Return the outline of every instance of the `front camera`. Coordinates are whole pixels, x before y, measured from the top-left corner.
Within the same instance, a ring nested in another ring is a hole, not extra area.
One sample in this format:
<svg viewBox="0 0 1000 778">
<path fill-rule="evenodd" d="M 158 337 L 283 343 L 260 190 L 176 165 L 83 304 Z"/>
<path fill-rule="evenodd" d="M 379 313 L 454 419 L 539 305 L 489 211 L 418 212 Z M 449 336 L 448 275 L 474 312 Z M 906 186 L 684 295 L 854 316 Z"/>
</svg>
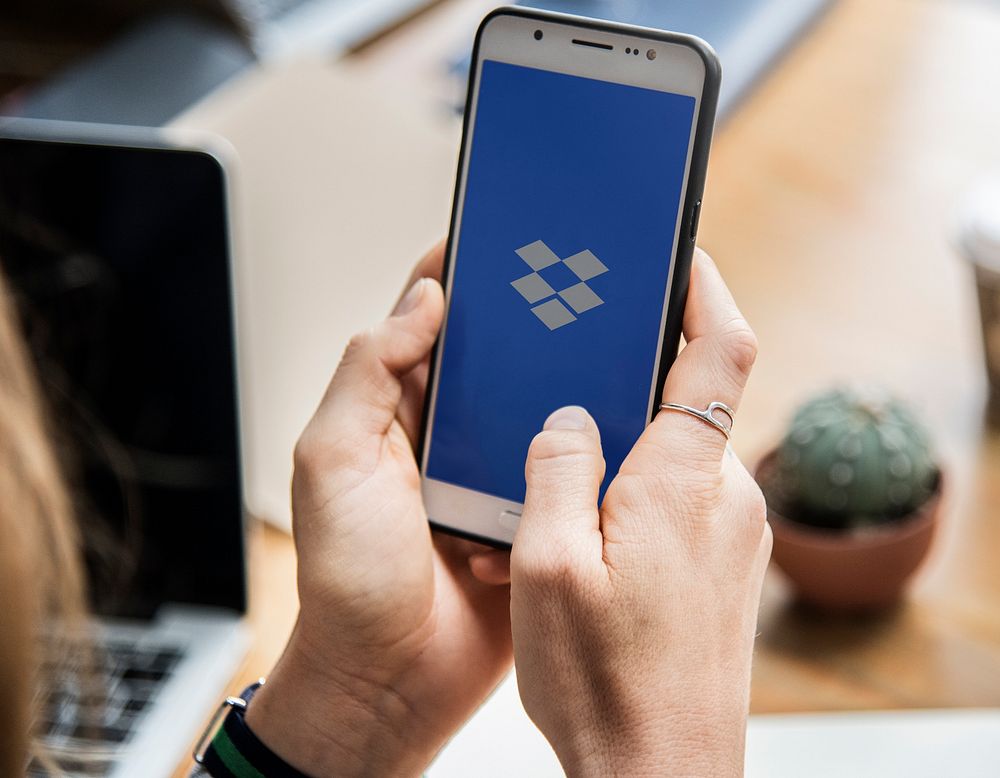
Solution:
<svg viewBox="0 0 1000 778">
<path fill-rule="evenodd" d="M 655 50 L 653 49 L 649 49 L 646 53 L 647 59 L 651 61 L 656 59 L 657 54 Z"/>
<path fill-rule="evenodd" d="M 534 32 L 534 36 L 535 40 L 540 40 L 543 38 L 543 34 L 542 30 L 537 30 Z"/>
</svg>

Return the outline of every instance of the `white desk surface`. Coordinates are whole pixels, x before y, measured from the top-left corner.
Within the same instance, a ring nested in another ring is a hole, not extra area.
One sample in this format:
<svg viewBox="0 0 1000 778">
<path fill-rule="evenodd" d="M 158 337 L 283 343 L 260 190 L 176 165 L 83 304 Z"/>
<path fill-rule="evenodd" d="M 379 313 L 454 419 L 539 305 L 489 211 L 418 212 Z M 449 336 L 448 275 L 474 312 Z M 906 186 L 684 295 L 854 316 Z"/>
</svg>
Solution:
<svg viewBox="0 0 1000 778">
<path fill-rule="evenodd" d="M 836 713 L 780 714 L 751 716 L 747 737 L 746 778 L 997 778 L 1000 774 L 1000 710 L 972 709 Z M 515 775 L 549 778 L 564 775 L 544 736 L 531 723 L 520 704 L 513 673 L 442 752 L 427 774 L 431 778 L 464 778 L 473 764 L 478 778 L 504 778 Z"/>
</svg>

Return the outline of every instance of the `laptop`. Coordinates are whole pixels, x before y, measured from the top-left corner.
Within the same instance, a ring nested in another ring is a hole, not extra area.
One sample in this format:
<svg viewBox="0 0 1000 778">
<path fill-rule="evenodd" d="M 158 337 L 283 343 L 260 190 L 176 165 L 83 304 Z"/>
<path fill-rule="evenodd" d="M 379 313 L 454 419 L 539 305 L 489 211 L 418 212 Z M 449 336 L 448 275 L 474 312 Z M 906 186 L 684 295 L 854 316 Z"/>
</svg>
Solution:
<svg viewBox="0 0 1000 778">
<path fill-rule="evenodd" d="M 271 62 L 311 56 L 335 58 L 397 25 L 434 0 L 202 0 L 210 15 L 181 11 L 164 2 L 164 11 L 140 16 L 131 27 L 104 46 L 38 85 L 0 97 L 0 114 L 20 117 L 153 127 L 162 126 L 243 71 L 256 59 Z"/>
<path fill-rule="evenodd" d="M 701 0 L 695 3 L 684 0 L 632 0 L 628 2 L 613 0 L 519 0 L 519 4 L 612 19 L 640 25 L 694 34 L 706 40 L 716 49 L 723 66 L 723 82 L 721 87 L 718 112 L 720 117 L 725 116 L 778 59 L 812 24 L 834 0 Z"/>
<path fill-rule="evenodd" d="M 230 219 L 225 168 L 219 156 L 195 145 L 177 145 L 161 132 L 19 120 L 0 124 L 0 265 L 8 281 L 38 373 L 60 459 L 71 487 L 84 540 L 93 622 L 87 634 L 96 647 L 98 685 L 84 689 L 70 666 L 41 705 L 38 731 L 45 748 L 65 774 L 93 776 L 167 776 L 178 766 L 232 675 L 247 647 L 243 500 Z M 50 774 L 37 760 L 27 767 L 30 777 Z"/>
<path fill-rule="evenodd" d="M 257 57 L 266 61 L 286 59 L 308 55 L 337 55 L 356 47 L 399 23 L 433 0 L 211 0 L 222 8 L 240 27 Z"/>
<path fill-rule="evenodd" d="M 714 47 L 722 63 L 723 73 L 717 116 L 723 120 L 766 74 L 782 55 L 804 35 L 834 0 L 664 0 L 518 0 L 516 4 L 697 35 Z M 453 70 L 463 78 L 468 74 L 469 56 L 454 62 Z"/>
</svg>

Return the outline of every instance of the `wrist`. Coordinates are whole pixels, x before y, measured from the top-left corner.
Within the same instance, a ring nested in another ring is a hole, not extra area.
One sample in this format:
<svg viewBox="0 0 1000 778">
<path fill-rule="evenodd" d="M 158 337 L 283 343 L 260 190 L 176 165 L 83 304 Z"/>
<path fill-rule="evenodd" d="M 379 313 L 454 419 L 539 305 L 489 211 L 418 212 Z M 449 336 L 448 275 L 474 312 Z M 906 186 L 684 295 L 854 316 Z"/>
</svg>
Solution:
<svg viewBox="0 0 1000 778">
<path fill-rule="evenodd" d="M 723 705 L 716 709 L 704 710 L 676 707 L 650 715 L 645 722 L 634 716 L 626 716 L 615 725 L 606 723 L 580 729 L 576 735 L 552 744 L 567 775 L 571 778 L 585 778 L 610 775 L 646 775 L 663 774 L 718 778 L 743 776 L 747 713 L 745 708 L 733 710 L 731 705 Z"/>
<path fill-rule="evenodd" d="M 436 744 L 422 742 L 410 706 L 394 689 L 391 682 L 352 674 L 311 643 L 297 625 L 280 660 L 247 709 L 246 722 L 256 736 L 276 754 L 300 771 L 313 776 L 329 775 L 348 776 L 377 774 L 418 775 L 436 753 Z"/>
</svg>

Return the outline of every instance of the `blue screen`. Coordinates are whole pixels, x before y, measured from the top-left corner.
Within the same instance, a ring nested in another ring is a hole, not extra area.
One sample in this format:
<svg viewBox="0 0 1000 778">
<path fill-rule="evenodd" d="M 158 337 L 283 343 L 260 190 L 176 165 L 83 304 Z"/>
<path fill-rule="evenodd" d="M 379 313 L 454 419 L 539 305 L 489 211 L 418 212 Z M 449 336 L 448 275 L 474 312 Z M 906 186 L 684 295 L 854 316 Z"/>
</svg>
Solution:
<svg viewBox="0 0 1000 778">
<path fill-rule="evenodd" d="M 663 309 L 695 105 L 691 97 L 487 60 L 483 62 L 461 218 L 426 470 L 427 477 L 521 503 L 525 494 L 524 464 L 530 442 L 552 410 L 572 403 L 590 411 L 600 428 L 607 472 L 601 494 L 646 425 L 650 390 L 657 362 Z"/>
</svg>

